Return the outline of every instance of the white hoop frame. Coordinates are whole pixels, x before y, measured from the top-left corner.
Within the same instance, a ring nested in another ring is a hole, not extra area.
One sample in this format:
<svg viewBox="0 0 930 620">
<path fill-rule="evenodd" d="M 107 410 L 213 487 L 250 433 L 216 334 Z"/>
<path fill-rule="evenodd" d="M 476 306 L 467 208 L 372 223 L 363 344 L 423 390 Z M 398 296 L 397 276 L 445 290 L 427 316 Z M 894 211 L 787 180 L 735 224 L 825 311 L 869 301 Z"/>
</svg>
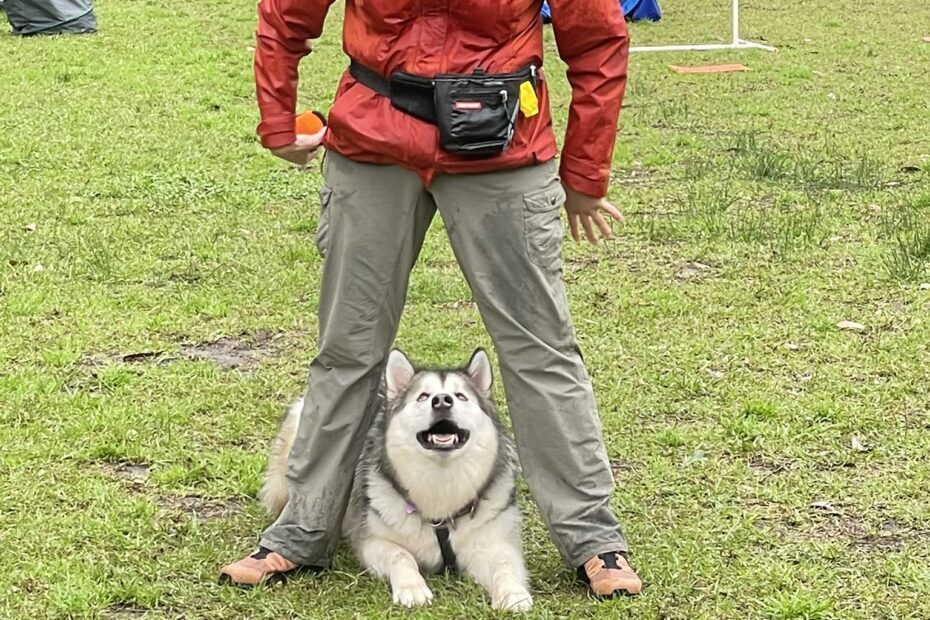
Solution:
<svg viewBox="0 0 930 620">
<path fill-rule="evenodd" d="M 689 51 L 708 51 L 732 49 L 759 49 L 771 52 L 776 52 L 777 48 L 770 46 L 746 40 L 740 38 L 739 0 L 732 0 L 732 39 L 731 43 L 707 44 L 660 45 L 636 46 L 631 46 L 629 52 L 666 52 Z"/>
</svg>

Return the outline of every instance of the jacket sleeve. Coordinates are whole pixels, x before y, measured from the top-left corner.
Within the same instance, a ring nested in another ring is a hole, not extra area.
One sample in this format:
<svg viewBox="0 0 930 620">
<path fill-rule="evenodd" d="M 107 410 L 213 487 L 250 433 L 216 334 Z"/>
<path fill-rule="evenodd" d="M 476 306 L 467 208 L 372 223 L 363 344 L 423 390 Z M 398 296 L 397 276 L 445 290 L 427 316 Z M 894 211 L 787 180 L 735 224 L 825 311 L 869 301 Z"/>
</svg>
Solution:
<svg viewBox="0 0 930 620">
<path fill-rule="evenodd" d="M 301 59 L 310 52 L 309 39 L 317 38 L 321 35 L 326 14 L 334 0 L 260 0 L 258 7 L 259 17 L 256 38 L 254 65 L 257 98 L 261 116 L 261 121 L 257 129 L 262 145 L 268 148 L 276 148 L 290 144 L 296 139 L 294 129 L 298 71 L 298 65 Z"/>
<path fill-rule="evenodd" d="M 560 175 L 568 186 L 584 194 L 599 197 L 606 196 L 617 130 L 617 125 L 626 83 L 629 43 L 627 27 L 617 0 L 550 0 L 554 33 L 560 56 L 568 66 L 567 74 L 572 90 L 572 98 L 566 135 L 561 156 Z"/>
</svg>

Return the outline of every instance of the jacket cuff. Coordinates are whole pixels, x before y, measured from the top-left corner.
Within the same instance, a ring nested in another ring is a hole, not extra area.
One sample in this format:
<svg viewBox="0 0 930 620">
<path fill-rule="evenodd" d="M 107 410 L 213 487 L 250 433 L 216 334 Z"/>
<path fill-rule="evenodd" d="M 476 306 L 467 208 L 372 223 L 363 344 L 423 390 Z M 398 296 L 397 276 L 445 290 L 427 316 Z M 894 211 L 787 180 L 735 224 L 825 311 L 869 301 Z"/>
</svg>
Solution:
<svg viewBox="0 0 930 620">
<path fill-rule="evenodd" d="M 597 168 L 588 161 L 574 158 L 563 152 L 560 158 L 560 175 L 562 182 L 572 189 L 583 194 L 600 198 L 605 197 L 608 191 L 610 171 L 609 167 Z"/>
<path fill-rule="evenodd" d="M 263 147 L 270 149 L 279 148 L 291 144 L 296 140 L 295 127 L 295 115 L 287 115 L 285 116 L 277 117 L 260 122 L 257 129 Z"/>
</svg>

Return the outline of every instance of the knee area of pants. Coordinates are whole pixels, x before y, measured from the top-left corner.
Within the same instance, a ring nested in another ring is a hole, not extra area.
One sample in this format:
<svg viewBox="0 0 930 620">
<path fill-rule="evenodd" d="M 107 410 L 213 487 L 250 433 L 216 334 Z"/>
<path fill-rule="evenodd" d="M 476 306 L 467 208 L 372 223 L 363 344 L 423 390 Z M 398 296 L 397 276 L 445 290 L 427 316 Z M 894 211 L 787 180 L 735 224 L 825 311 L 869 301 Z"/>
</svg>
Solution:
<svg viewBox="0 0 930 620">
<path fill-rule="evenodd" d="M 371 346 L 361 351 L 338 344 L 328 344 L 324 343 L 314 359 L 314 364 L 330 369 L 356 369 L 363 374 L 380 367 L 388 352 L 374 351 Z"/>
<path fill-rule="evenodd" d="M 501 367 L 522 376 L 562 376 L 581 381 L 587 380 L 587 374 L 581 358 L 573 352 L 563 352 L 547 347 L 534 347 L 525 349 L 515 354 L 500 357 Z"/>
<path fill-rule="evenodd" d="M 513 359 L 517 363 L 522 360 L 539 363 L 543 361 L 554 363 L 566 362 L 573 363 L 581 359 L 581 352 L 573 333 L 555 334 L 534 333 L 523 329 L 506 335 L 495 334 L 495 347 L 502 362 Z"/>
</svg>

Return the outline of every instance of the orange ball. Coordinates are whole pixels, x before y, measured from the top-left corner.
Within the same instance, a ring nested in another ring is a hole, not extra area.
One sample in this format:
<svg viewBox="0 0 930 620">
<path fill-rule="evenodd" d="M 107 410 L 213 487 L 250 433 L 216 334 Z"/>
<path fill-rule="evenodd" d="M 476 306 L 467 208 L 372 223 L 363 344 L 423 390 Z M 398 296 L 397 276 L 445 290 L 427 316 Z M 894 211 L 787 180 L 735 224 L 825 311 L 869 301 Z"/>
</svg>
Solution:
<svg viewBox="0 0 930 620">
<path fill-rule="evenodd" d="M 311 111 L 306 111 L 296 117 L 295 128 L 295 133 L 300 134 L 306 134 L 310 135 L 315 134 L 325 127 L 325 119 L 319 112 Z"/>
</svg>

